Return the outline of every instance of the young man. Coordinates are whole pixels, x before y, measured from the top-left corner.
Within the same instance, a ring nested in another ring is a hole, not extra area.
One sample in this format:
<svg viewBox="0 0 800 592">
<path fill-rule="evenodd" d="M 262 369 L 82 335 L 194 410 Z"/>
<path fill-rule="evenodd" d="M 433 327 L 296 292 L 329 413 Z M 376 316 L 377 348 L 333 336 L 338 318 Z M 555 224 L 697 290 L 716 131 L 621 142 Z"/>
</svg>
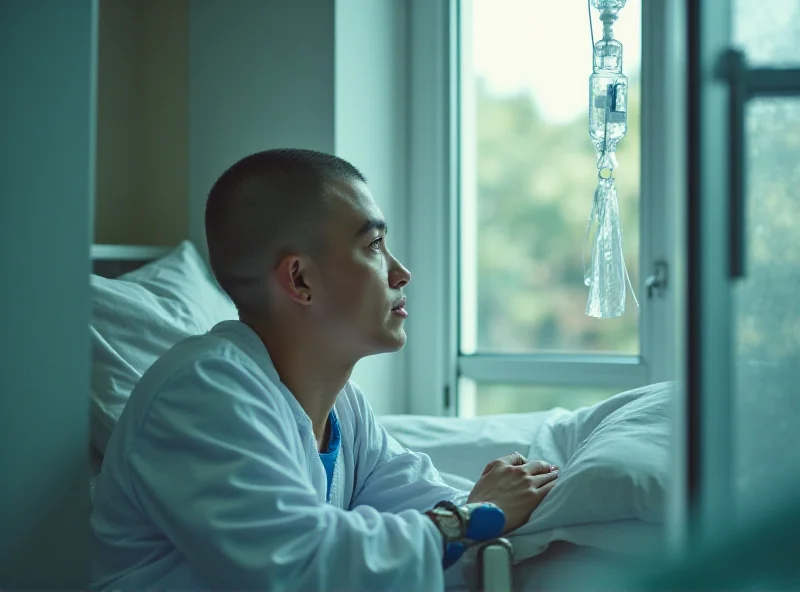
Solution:
<svg viewBox="0 0 800 592">
<path fill-rule="evenodd" d="M 361 174 L 347 162 L 333 156 L 305 150 L 273 150 L 246 157 L 223 174 L 211 190 L 206 208 L 206 230 L 212 271 L 238 308 L 240 320 L 221 323 L 208 333 L 177 344 L 148 370 L 136 387 L 110 441 L 96 490 L 91 521 L 94 545 L 92 583 L 95 589 L 364 590 L 441 590 L 445 544 L 465 535 L 457 520 L 470 518 L 457 505 L 486 501 L 504 512 L 506 533 L 524 523 L 553 484 L 558 472 L 546 462 L 528 462 L 517 454 L 491 462 L 471 493 L 446 487 L 427 456 L 404 449 L 378 425 L 364 396 L 349 380 L 355 363 L 364 356 L 398 350 L 404 345 L 405 295 L 411 273 L 389 253 L 386 223 Z M 449 502 L 448 510 L 430 512 L 438 502 Z"/>
</svg>

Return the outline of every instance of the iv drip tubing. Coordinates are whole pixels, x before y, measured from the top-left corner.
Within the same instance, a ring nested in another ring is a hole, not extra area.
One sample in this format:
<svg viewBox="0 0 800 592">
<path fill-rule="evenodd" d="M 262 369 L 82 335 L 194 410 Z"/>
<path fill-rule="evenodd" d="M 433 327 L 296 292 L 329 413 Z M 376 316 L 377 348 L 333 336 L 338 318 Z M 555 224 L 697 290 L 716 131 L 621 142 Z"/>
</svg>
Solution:
<svg viewBox="0 0 800 592">
<path fill-rule="evenodd" d="M 590 33 L 592 48 L 592 66 L 594 66 L 594 53 L 595 43 L 593 31 L 593 26 L 591 8 L 591 0 L 587 0 L 587 6 L 589 25 L 590 29 Z"/>
</svg>

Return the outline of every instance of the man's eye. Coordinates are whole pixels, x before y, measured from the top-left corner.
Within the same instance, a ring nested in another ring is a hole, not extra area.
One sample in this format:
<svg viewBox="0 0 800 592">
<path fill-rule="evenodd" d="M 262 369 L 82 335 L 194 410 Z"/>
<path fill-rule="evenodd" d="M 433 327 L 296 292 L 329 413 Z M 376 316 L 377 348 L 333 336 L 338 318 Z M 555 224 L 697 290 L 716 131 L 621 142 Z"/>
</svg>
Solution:
<svg viewBox="0 0 800 592">
<path fill-rule="evenodd" d="M 374 250 L 379 251 L 381 247 L 381 244 L 383 240 L 383 237 L 379 237 L 370 243 L 369 247 Z"/>
</svg>

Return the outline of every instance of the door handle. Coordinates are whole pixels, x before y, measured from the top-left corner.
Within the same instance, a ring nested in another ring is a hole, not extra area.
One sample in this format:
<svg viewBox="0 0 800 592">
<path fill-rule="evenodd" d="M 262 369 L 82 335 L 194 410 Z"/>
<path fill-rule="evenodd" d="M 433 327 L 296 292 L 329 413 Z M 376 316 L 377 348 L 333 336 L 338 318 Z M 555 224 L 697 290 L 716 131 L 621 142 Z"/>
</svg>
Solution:
<svg viewBox="0 0 800 592">
<path fill-rule="evenodd" d="M 746 169 L 745 106 L 749 98 L 749 93 L 747 80 L 748 70 L 743 52 L 731 48 L 723 56 L 722 69 L 729 86 L 729 111 L 728 116 L 730 185 L 729 190 L 729 278 L 734 279 L 744 277 L 746 256 Z"/>
</svg>

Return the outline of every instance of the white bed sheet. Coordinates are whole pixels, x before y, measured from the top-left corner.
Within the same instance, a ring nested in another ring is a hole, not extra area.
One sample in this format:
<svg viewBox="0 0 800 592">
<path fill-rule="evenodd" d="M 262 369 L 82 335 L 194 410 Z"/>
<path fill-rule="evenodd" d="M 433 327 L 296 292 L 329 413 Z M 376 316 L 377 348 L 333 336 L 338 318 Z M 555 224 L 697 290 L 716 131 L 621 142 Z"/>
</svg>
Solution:
<svg viewBox="0 0 800 592">
<path fill-rule="evenodd" d="M 523 455 L 527 454 L 536 435 L 548 420 L 566 412 L 562 409 L 555 409 L 551 411 L 488 416 L 469 419 L 442 417 L 403 415 L 387 415 L 379 417 L 380 423 L 404 446 L 414 451 L 427 454 L 442 474 L 443 478 L 456 486 L 471 485 L 479 478 L 486 464 L 495 459 L 516 451 Z"/>
</svg>

